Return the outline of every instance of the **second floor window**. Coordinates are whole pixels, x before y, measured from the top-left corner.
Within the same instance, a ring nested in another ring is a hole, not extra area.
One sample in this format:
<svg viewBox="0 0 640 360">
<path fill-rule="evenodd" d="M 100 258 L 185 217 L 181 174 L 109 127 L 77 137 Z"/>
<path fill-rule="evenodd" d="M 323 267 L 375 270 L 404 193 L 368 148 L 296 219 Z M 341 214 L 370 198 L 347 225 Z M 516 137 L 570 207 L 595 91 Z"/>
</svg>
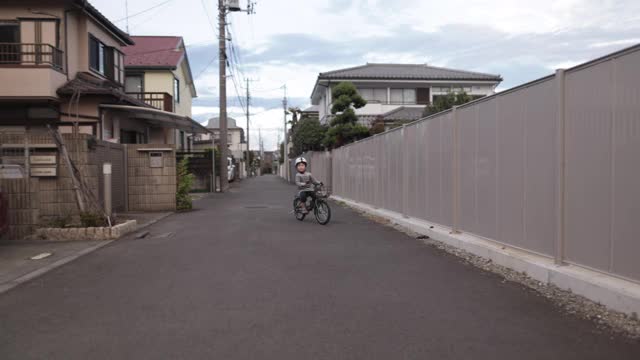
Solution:
<svg viewBox="0 0 640 360">
<path fill-rule="evenodd" d="M 89 44 L 89 60 L 91 69 L 92 69 L 106 76 L 105 70 L 106 60 L 106 46 L 101 42 L 94 37 L 90 37 Z"/>
<path fill-rule="evenodd" d="M 387 103 L 387 88 L 362 88 L 358 90 L 360 94 L 366 101 L 371 102 L 383 103 Z"/>
<path fill-rule="evenodd" d="M 178 79 L 176 78 L 174 78 L 174 98 L 176 103 L 179 103 L 180 101 L 180 83 Z"/>
<path fill-rule="evenodd" d="M 391 98 L 389 103 L 396 104 L 416 104 L 416 89 L 391 89 L 390 92 Z"/>
<path fill-rule="evenodd" d="M 101 74 L 107 78 L 119 84 L 124 84 L 124 55 L 115 48 L 107 46 L 103 43 L 91 35 L 89 38 L 89 65 L 92 70 Z"/>
</svg>

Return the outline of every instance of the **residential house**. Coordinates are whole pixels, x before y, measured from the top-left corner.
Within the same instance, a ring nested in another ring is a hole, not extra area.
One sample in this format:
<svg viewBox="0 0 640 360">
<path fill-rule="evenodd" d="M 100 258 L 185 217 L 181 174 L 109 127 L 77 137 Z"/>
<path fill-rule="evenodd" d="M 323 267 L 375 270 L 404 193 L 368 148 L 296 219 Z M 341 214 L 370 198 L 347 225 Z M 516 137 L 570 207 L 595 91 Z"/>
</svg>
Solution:
<svg viewBox="0 0 640 360">
<path fill-rule="evenodd" d="M 301 114 L 300 119 L 319 119 L 319 106 L 317 105 L 312 105 L 308 107 L 301 111 Z"/>
<path fill-rule="evenodd" d="M 64 133 L 81 133 L 93 135 L 100 139 L 123 143 L 172 143 L 162 136 L 168 129 L 179 129 L 190 130 L 195 127 L 198 131 L 207 132 L 202 126 L 187 117 L 156 109 L 141 100 L 125 94 L 125 59 L 124 48 L 134 45 L 134 40 L 110 21 L 86 0 L 7 0 L 0 3 L 0 84 L 0 131 L 18 133 L 27 131 L 31 133 L 43 131 L 46 125 L 52 125 Z"/>
<path fill-rule="evenodd" d="M 192 117 L 192 99 L 197 96 L 193 78 L 183 38 L 178 36 L 132 36 L 135 45 L 124 48 L 125 60 L 125 90 L 127 94 L 158 109 L 178 114 L 188 118 Z M 182 129 L 176 129 L 167 134 L 167 142 L 176 144 L 177 148 L 183 150 L 191 150 L 192 136 L 190 132 Z"/>
<path fill-rule="evenodd" d="M 378 119 L 385 121 L 387 127 L 398 121 L 411 121 L 421 118 L 426 105 L 431 104 L 433 100 L 450 92 L 459 92 L 464 91 L 474 97 L 481 97 L 493 94 L 497 86 L 503 79 L 498 75 L 488 74 L 430 66 L 425 64 L 381 64 L 367 63 L 366 65 L 320 73 L 313 90 L 311 97 L 312 104 L 317 107 L 318 115 L 322 123 L 327 123 L 331 116 L 331 106 L 332 102 L 331 93 L 332 87 L 343 81 L 348 81 L 354 83 L 362 97 L 367 101 L 367 105 L 362 108 L 355 110 L 360 122 L 369 126 Z"/>
<path fill-rule="evenodd" d="M 231 117 L 227 117 L 227 143 L 230 154 L 237 159 L 244 159 L 244 153 L 247 149 L 247 146 L 244 129 L 238 126 L 236 120 Z M 210 130 L 211 134 L 206 134 L 200 135 L 195 143 L 197 148 L 202 149 L 211 147 L 211 140 L 213 135 L 215 143 L 219 145 L 220 133 L 220 124 L 219 117 L 216 117 L 209 119 L 208 124 L 205 126 Z"/>
</svg>

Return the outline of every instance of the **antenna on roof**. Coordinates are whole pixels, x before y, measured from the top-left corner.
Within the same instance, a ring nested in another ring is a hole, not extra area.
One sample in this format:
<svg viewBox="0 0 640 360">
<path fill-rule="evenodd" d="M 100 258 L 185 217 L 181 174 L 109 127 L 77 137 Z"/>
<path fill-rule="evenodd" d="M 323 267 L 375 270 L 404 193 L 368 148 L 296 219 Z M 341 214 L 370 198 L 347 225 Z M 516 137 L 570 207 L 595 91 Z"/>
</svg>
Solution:
<svg viewBox="0 0 640 360">
<path fill-rule="evenodd" d="M 128 4 L 128 0 L 125 0 L 125 7 L 126 25 L 126 29 L 128 34 L 130 34 L 129 27 L 129 21 Z"/>
</svg>

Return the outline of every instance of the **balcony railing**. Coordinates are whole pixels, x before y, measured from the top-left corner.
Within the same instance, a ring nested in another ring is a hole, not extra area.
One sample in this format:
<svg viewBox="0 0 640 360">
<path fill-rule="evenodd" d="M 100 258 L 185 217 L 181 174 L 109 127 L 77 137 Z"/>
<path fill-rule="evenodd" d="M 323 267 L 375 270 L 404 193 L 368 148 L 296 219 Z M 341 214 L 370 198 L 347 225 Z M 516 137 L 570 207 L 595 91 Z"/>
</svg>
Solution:
<svg viewBox="0 0 640 360">
<path fill-rule="evenodd" d="M 170 94 L 161 92 L 147 92 L 143 93 L 126 93 L 129 95 L 137 99 L 142 101 L 151 106 L 157 109 L 166 111 L 173 112 L 173 98 Z"/>
<path fill-rule="evenodd" d="M 63 56 L 64 52 L 49 44 L 37 44 L 15 43 L 0 43 L 0 65 L 27 66 L 36 66 L 47 65 L 59 70 L 63 69 Z"/>
</svg>

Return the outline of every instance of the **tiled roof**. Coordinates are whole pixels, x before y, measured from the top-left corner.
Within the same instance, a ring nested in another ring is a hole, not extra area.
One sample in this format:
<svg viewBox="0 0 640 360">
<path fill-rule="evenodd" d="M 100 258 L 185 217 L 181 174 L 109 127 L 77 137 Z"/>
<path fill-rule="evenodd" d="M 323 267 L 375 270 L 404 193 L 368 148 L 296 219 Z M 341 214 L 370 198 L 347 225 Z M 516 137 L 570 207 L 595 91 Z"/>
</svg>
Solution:
<svg viewBox="0 0 640 360">
<path fill-rule="evenodd" d="M 304 113 L 315 112 L 319 112 L 319 105 L 313 105 L 309 107 L 301 111 Z"/>
<path fill-rule="evenodd" d="M 141 101 L 127 95 L 123 90 L 107 80 L 100 79 L 90 74 L 90 73 L 81 72 L 76 75 L 76 78 L 68 82 L 57 90 L 58 96 L 73 96 L 74 94 L 78 94 L 81 100 L 83 95 L 107 95 L 115 97 L 119 100 L 135 106 L 147 107 L 151 107 L 151 106 Z"/>
<path fill-rule="evenodd" d="M 405 120 L 410 121 L 417 120 L 423 117 L 424 107 L 408 107 L 402 106 L 398 108 L 388 112 L 382 115 L 384 121 L 394 121 Z"/>
<path fill-rule="evenodd" d="M 174 68 L 178 66 L 185 53 L 182 43 L 182 38 L 175 36 L 131 36 L 136 45 L 123 48 L 125 55 L 125 66 L 130 67 L 167 67 Z"/>
<path fill-rule="evenodd" d="M 498 75 L 490 74 L 459 70 L 436 67 L 423 64 L 381 64 L 367 63 L 366 65 L 327 72 L 319 74 L 319 79 L 369 79 L 392 80 L 479 80 L 500 81 L 503 79 Z"/>
</svg>

